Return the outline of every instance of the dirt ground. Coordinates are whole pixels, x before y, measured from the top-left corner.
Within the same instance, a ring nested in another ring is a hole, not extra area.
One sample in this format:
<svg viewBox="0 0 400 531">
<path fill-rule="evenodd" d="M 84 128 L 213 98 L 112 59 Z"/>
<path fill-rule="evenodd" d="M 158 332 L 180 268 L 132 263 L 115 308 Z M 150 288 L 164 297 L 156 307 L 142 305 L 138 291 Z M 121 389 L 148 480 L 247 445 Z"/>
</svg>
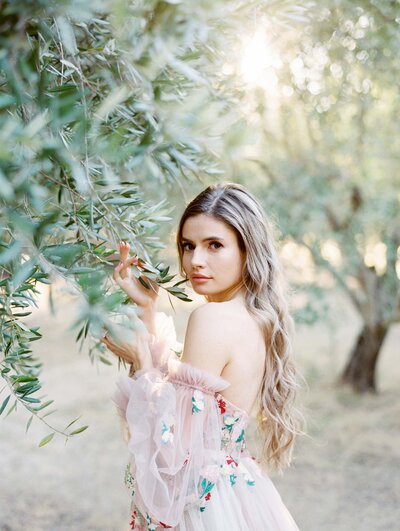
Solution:
<svg viewBox="0 0 400 531">
<path fill-rule="evenodd" d="M 334 384 L 360 324 L 344 300 L 337 296 L 333 302 L 336 309 L 333 323 L 297 329 L 295 349 L 308 387 L 302 390 L 301 401 L 307 421 L 308 435 L 297 443 L 293 466 L 282 476 L 272 478 L 286 504 L 302 531 L 394 531 L 400 528 L 400 366 L 399 359 L 400 327 L 394 327 L 387 338 L 379 364 L 377 378 L 380 393 L 376 396 L 356 396 Z M 44 364 L 43 370 L 44 390 L 48 398 L 54 399 L 57 412 L 47 418 L 61 429 L 78 416 L 82 416 L 77 425 L 89 424 L 89 429 L 67 442 L 58 435 L 44 448 L 38 448 L 38 442 L 52 430 L 34 420 L 27 435 L 24 427 L 29 416 L 21 409 L 0 421 L 0 530 L 5 531 L 67 531 L 124 531 L 129 521 L 129 498 L 122 482 L 127 455 L 126 448 L 120 437 L 118 419 L 111 399 L 117 375 L 117 363 L 111 367 L 101 364 L 93 366 L 85 353 L 79 353 L 72 333 L 66 329 L 76 310 L 67 297 L 59 300 L 57 317 L 50 316 L 44 297 L 42 307 L 29 319 L 42 327 L 44 339 L 35 344 Z M 182 340 L 187 316 L 194 304 L 181 303 L 176 305 L 178 339 Z M 173 313 L 164 302 L 162 309 Z"/>
</svg>

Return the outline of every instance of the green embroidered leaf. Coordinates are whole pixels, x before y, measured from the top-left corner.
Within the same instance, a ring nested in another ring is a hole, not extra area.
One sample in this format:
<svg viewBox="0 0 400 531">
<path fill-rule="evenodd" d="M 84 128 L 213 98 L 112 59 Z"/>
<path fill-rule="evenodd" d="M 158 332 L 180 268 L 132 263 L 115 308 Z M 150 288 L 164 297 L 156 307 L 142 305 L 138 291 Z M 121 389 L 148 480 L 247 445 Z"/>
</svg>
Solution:
<svg viewBox="0 0 400 531">
<path fill-rule="evenodd" d="M 242 442 L 244 439 L 245 430 L 244 432 L 243 428 L 239 436 L 236 440 L 235 442 L 238 443 Z"/>
</svg>

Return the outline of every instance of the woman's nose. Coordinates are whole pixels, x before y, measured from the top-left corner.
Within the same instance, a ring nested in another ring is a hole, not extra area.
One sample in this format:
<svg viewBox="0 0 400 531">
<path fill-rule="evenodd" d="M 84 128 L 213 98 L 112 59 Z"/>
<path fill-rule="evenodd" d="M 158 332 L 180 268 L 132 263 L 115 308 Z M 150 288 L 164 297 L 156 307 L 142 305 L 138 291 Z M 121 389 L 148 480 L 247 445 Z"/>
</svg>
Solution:
<svg viewBox="0 0 400 531">
<path fill-rule="evenodd" d="M 204 266 L 205 264 L 205 254 L 203 250 L 197 247 L 198 248 L 195 248 L 192 254 L 192 258 L 191 263 L 192 267 L 199 266 Z"/>
</svg>

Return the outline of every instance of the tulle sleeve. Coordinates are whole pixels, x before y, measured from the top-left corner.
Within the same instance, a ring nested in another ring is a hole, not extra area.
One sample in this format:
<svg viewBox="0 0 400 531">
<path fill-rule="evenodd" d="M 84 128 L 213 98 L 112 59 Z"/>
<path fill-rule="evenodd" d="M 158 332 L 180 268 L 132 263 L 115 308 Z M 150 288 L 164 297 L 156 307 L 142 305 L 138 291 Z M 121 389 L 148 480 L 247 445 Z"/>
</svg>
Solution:
<svg viewBox="0 0 400 531">
<path fill-rule="evenodd" d="M 145 329 L 145 334 L 137 334 L 135 345 L 137 350 L 141 352 L 145 359 L 151 359 L 153 366 L 159 368 L 164 374 L 167 370 L 167 363 L 170 356 L 177 358 L 182 351 L 184 345 L 177 341 L 176 333 L 174 323 L 172 317 L 167 315 L 163 312 L 156 312 L 155 319 L 155 325 L 156 331 L 155 335 L 149 333 Z M 138 369 L 136 363 L 132 363 L 129 372 L 129 376 L 133 376 Z"/>
<path fill-rule="evenodd" d="M 138 371 L 132 379 L 126 375 L 121 376 L 117 384 L 117 391 L 114 397 L 119 413 L 126 421 L 130 433 L 128 445 L 135 485 L 133 502 L 143 515 L 164 527 L 169 526 L 174 527 L 180 522 L 185 508 L 193 504 L 201 505 L 219 477 L 222 457 L 219 415 L 214 394 L 229 386 L 229 382 L 170 356 L 167 361 L 166 370 L 160 365 L 146 371 Z"/>
</svg>

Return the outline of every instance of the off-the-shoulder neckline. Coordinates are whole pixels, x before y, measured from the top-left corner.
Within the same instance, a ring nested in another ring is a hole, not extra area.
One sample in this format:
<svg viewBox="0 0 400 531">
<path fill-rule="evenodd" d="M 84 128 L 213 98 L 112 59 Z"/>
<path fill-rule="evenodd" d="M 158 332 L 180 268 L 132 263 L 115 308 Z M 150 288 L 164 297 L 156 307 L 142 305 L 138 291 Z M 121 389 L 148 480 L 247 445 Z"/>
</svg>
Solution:
<svg viewBox="0 0 400 531">
<path fill-rule="evenodd" d="M 199 374 L 203 373 L 206 377 L 214 379 L 217 383 L 217 381 L 225 387 L 225 389 L 231 386 L 231 382 L 224 378 L 220 375 L 216 375 L 206 370 L 182 361 L 178 358 L 179 359 L 173 360 L 193 370 Z M 235 404 L 229 400 L 218 391 L 215 391 L 215 395 L 222 399 L 230 406 L 234 409 L 243 413 L 246 417 L 250 417 L 250 415 L 247 411 Z"/>
<path fill-rule="evenodd" d="M 219 397 L 226 403 L 234 409 L 241 412 L 244 416 L 249 417 L 250 417 L 250 414 L 245 410 L 241 407 L 240 407 L 229 400 L 219 392 L 218 393 L 217 391 L 216 396 Z"/>
</svg>

